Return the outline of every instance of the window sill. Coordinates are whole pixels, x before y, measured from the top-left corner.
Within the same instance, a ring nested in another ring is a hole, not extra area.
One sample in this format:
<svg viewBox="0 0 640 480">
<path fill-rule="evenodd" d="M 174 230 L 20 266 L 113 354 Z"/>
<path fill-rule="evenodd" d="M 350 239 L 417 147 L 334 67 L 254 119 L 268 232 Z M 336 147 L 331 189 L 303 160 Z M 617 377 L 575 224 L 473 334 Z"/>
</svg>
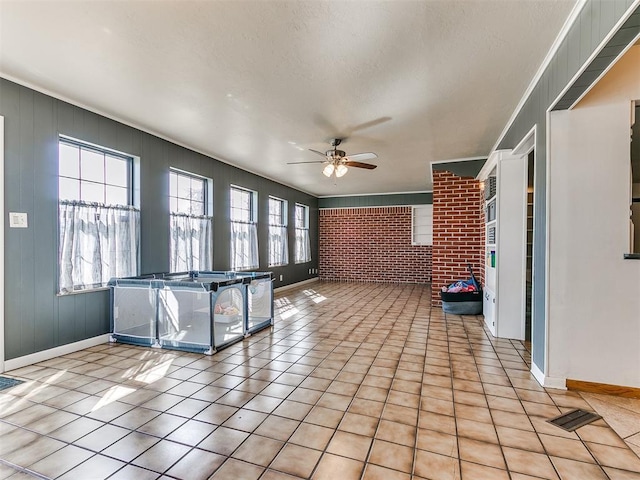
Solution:
<svg viewBox="0 0 640 480">
<path fill-rule="evenodd" d="M 56 296 L 61 297 L 80 294 L 97 292 L 102 291 L 108 291 L 110 287 L 106 286 L 105 287 L 87 288 L 88 289 L 77 290 L 66 292 L 57 292 Z"/>
<path fill-rule="evenodd" d="M 624 259 L 640 260 L 640 253 L 626 253 L 628 254 L 624 254 Z"/>
</svg>

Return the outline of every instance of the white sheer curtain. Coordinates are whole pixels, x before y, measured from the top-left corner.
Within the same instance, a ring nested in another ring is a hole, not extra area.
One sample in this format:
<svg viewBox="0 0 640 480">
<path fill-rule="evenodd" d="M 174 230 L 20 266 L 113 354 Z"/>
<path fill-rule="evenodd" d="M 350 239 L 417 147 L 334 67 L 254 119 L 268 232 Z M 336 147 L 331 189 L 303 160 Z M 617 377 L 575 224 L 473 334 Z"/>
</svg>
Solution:
<svg viewBox="0 0 640 480">
<path fill-rule="evenodd" d="M 131 206 L 107 206 L 100 204 L 75 201 L 60 201 L 59 206 L 59 292 L 64 293 L 86 288 L 103 287 L 113 277 L 137 276 L 138 266 L 140 215 L 139 210 Z"/>
<path fill-rule="evenodd" d="M 302 263 L 311 261 L 311 254 L 310 243 L 309 230 L 305 228 L 295 228 L 295 263 Z"/>
<path fill-rule="evenodd" d="M 255 223 L 231 221 L 231 270 L 238 270 L 257 269 L 259 265 L 257 227 Z"/>
<path fill-rule="evenodd" d="M 212 270 L 212 224 L 211 217 L 191 215 L 176 213 L 170 213 L 170 272 L 176 272 L 198 270 Z"/>
<path fill-rule="evenodd" d="M 284 265 L 288 264 L 288 234 L 286 226 L 274 225 L 269 225 L 269 232 L 270 239 L 269 244 L 269 265 L 272 266 Z"/>
</svg>

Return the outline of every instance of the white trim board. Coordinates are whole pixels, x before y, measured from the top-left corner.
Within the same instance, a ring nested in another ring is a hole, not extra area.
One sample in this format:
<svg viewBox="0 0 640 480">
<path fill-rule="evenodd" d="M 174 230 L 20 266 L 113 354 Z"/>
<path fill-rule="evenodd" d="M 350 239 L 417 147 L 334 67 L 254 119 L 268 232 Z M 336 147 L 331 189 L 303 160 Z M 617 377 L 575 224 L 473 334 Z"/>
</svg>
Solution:
<svg viewBox="0 0 640 480">
<path fill-rule="evenodd" d="M 95 346 L 108 343 L 110 338 L 110 334 L 104 334 L 95 337 L 49 349 L 9 360 L 5 361 L 6 372 L 12 370 L 37 363 Z"/>
<path fill-rule="evenodd" d="M 539 68 L 522 97 L 491 150 L 489 156 L 496 150 L 504 138 L 540 80 L 570 29 L 573 25 L 582 9 L 586 4 L 587 0 L 579 0 L 574 7 Z M 624 23 L 640 4 L 640 0 L 634 0 L 625 13 L 618 21 L 584 63 L 572 79 L 570 79 L 548 108 L 548 111 L 552 110 L 559 100 L 573 84 L 616 32 L 619 30 L 620 26 Z M 575 103 L 569 108 L 572 109 L 581 99 L 600 79 L 638 39 L 637 37 L 615 60 L 587 89 Z"/>
<path fill-rule="evenodd" d="M 460 158 L 445 160 L 441 160 L 431 161 L 430 163 L 431 165 L 436 164 L 454 163 L 470 161 L 481 160 L 488 158 L 485 156 L 477 156 L 475 157 L 470 157 Z"/>
<path fill-rule="evenodd" d="M 278 287 L 274 289 L 274 293 L 276 293 L 304 286 L 304 285 L 316 282 L 320 280 L 318 276 L 313 278 L 301 281 L 296 283 Z"/>
<path fill-rule="evenodd" d="M 566 378 L 554 377 L 548 377 L 543 374 L 535 364 L 532 364 L 531 368 L 531 372 L 534 377 L 538 383 L 542 386 L 546 388 L 550 388 L 562 390 L 567 390 L 566 383 Z"/>
<path fill-rule="evenodd" d="M 4 313 L 5 309 L 4 305 L 5 301 L 4 284 L 5 275 L 4 274 L 4 254 L 5 250 L 4 241 L 4 218 L 0 230 L 0 373 L 5 371 L 5 322 Z M 4 201 L 4 140 L 4 117 L 0 115 L 0 211 L 5 216 Z"/>
<path fill-rule="evenodd" d="M 363 206 L 358 206 L 336 207 L 319 207 L 318 210 L 333 210 L 354 209 L 362 209 L 385 208 L 393 208 L 416 207 L 428 205 L 433 205 L 433 203 L 426 203 L 424 204 L 403 204 L 385 205 Z"/>
<path fill-rule="evenodd" d="M 499 150 L 494 150 L 489 157 L 476 177 L 479 180 L 485 180 L 496 166 L 498 157 L 498 153 L 503 152 L 506 154 L 515 156 L 528 154 L 531 150 L 535 148 L 537 125 L 534 125 L 518 144 L 511 150 L 507 149 Z"/>
<path fill-rule="evenodd" d="M 498 147 L 522 109 L 557 52 L 562 42 L 565 38 L 578 17 L 581 11 L 588 1 L 585 0 L 579 0 L 575 5 L 569 16 L 566 20 L 544 59 L 516 107 L 513 113 L 509 119 L 490 152 L 493 153 Z"/>
<path fill-rule="evenodd" d="M 426 190 L 424 191 L 419 191 L 397 192 L 371 193 L 362 193 L 348 194 L 326 195 L 316 197 L 319 199 L 333 198 L 352 197 L 382 196 L 385 195 L 405 195 L 418 194 L 433 193 L 433 190 Z"/>
<path fill-rule="evenodd" d="M 529 154 L 535 147 L 536 139 L 537 125 L 534 125 L 530 130 L 517 145 L 513 149 L 511 154 L 515 156 L 518 155 L 525 156 Z"/>
<path fill-rule="evenodd" d="M 69 104 L 83 109 L 137 130 L 174 144 L 196 153 L 200 154 L 255 175 L 272 181 L 317 198 L 315 194 L 289 184 L 282 180 L 269 177 L 264 174 L 239 165 L 212 152 L 206 151 L 189 145 L 174 138 L 125 119 L 111 113 L 90 106 L 81 101 L 77 101 L 48 89 L 23 80 L 0 70 L 0 77 L 22 86 Z"/>
<path fill-rule="evenodd" d="M 596 57 L 603 50 L 614 35 L 618 32 L 620 28 L 629 18 L 640 4 L 640 0 L 635 0 L 623 15 L 595 49 L 553 101 L 547 110 L 552 111 L 555 106 L 558 102 L 574 84 Z M 620 59 L 630 48 L 634 46 L 640 37 L 638 34 L 600 74 L 571 105 L 568 109 L 573 109 L 582 99 L 606 74 Z"/>
</svg>

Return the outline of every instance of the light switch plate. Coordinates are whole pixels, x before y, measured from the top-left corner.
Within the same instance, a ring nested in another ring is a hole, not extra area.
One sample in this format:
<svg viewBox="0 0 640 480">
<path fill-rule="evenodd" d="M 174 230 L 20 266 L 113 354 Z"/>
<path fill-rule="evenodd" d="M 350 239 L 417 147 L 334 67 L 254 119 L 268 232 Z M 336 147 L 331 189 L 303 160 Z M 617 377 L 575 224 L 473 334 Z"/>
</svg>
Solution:
<svg viewBox="0 0 640 480">
<path fill-rule="evenodd" d="M 27 213 L 9 212 L 9 224 L 10 228 L 28 228 L 28 220 Z"/>
</svg>

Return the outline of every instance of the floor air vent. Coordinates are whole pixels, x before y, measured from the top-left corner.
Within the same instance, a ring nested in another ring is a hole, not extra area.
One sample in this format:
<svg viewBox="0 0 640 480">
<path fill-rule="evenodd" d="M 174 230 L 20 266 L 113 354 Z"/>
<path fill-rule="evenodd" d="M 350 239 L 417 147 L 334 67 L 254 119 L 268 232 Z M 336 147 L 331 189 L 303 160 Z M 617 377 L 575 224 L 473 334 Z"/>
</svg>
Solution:
<svg viewBox="0 0 640 480">
<path fill-rule="evenodd" d="M 575 409 L 552 419 L 548 420 L 548 422 L 570 432 L 574 431 L 578 428 L 588 424 L 601 418 L 599 415 L 579 409 Z"/>
<path fill-rule="evenodd" d="M 24 381 L 8 377 L 0 376 L 0 390 L 2 390 L 24 383 Z"/>
</svg>

